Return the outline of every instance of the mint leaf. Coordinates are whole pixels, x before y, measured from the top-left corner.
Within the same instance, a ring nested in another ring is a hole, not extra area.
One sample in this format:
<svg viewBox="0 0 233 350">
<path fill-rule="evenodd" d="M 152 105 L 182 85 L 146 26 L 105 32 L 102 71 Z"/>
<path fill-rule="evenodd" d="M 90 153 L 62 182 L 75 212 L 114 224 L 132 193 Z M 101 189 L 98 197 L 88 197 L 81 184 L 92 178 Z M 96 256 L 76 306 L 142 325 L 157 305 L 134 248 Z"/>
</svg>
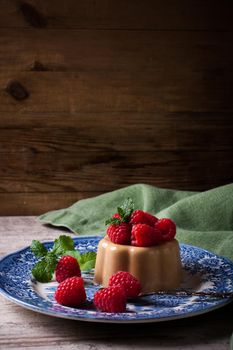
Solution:
<svg viewBox="0 0 233 350">
<path fill-rule="evenodd" d="M 57 265 L 60 256 L 68 255 L 72 256 L 78 260 L 81 270 L 89 270 L 95 267 L 96 256 L 96 252 L 90 252 L 82 254 L 77 250 L 74 249 L 74 241 L 70 236 L 62 235 L 57 239 L 55 239 L 53 247 L 51 251 L 48 251 L 43 244 L 36 240 L 32 240 L 31 249 L 34 254 L 41 259 L 34 267 L 32 270 L 32 274 L 37 281 L 45 283 L 51 281 L 52 277 Z"/>
<path fill-rule="evenodd" d="M 127 219 L 132 213 L 134 209 L 134 204 L 132 199 L 131 198 L 127 198 L 123 203 L 118 209 L 120 209 L 123 214 L 123 218 L 121 215 L 122 218 Z"/>
<path fill-rule="evenodd" d="M 36 257 L 42 257 L 46 255 L 48 251 L 47 250 L 43 244 L 37 240 L 33 240 L 30 247 L 31 251 L 33 252 Z"/>
<path fill-rule="evenodd" d="M 32 273 L 34 277 L 37 281 L 45 283 L 51 281 L 51 280 L 57 264 L 57 257 L 51 252 L 50 252 L 38 262 L 32 270 Z"/>
<path fill-rule="evenodd" d="M 119 224 L 123 222 L 128 222 L 131 215 L 134 209 L 134 204 L 132 199 L 131 198 L 127 198 L 123 203 L 121 206 L 117 207 L 117 211 L 120 217 L 120 219 L 116 218 L 113 217 L 105 221 L 106 226 L 107 225 L 112 224 Z"/>
<path fill-rule="evenodd" d="M 119 214 L 122 219 L 124 218 L 125 214 L 124 210 L 120 207 L 117 207 L 118 214 Z"/>
<path fill-rule="evenodd" d="M 116 218 L 111 218 L 105 221 L 105 225 L 114 224 L 120 224 L 122 221 L 120 219 Z"/>
<path fill-rule="evenodd" d="M 55 254 L 60 256 L 65 254 L 67 252 L 65 251 L 70 251 L 74 250 L 74 243 L 73 239 L 70 236 L 62 235 L 57 239 L 55 239 L 52 251 Z"/>
<path fill-rule="evenodd" d="M 81 256 L 80 252 L 76 250 L 71 250 L 73 251 L 66 251 L 64 255 L 68 256 L 66 255 L 68 255 L 73 257 L 77 259 L 78 260 L 79 260 Z"/>
<path fill-rule="evenodd" d="M 82 271 L 89 270 L 93 269 L 95 267 L 96 257 L 97 254 L 94 252 L 86 252 L 88 253 L 81 254 L 81 256 L 78 260 L 80 267 L 80 268 Z"/>
</svg>

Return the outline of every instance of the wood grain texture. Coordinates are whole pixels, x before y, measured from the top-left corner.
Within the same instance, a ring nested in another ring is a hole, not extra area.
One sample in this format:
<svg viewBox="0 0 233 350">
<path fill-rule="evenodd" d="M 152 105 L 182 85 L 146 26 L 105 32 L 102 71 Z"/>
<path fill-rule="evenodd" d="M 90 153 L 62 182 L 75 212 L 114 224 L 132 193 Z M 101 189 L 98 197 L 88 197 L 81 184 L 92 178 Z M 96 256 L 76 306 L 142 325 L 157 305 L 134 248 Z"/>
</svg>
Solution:
<svg viewBox="0 0 233 350">
<path fill-rule="evenodd" d="M 177 5 L 171 0 L 159 1 L 103 0 L 58 1 L 26 0 L 2 0 L 0 16 L 0 178 L 0 214 L 37 214 L 48 210 L 66 206 L 77 200 L 139 182 L 149 183 L 156 186 L 194 190 L 202 190 L 225 184 L 233 181 L 233 107 L 232 92 L 233 88 L 232 3 L 225 0 L 220 5 L 211 1 L 195 1 L 188 3 L 182 0 Z"/>
<path fill-rule="evenodd" d="M 201 190 L 220 185 L 222 181 L 226 183 L 230 182 L 232 178 L 232 152 L 220 152 L 222 151 L 206 152 L 177 151 L 171 152 L 107 152 L 94 152 L 84 151 L 75 153 L 47 152 L 39 153 L 32 149 L 23 153 L 13 154 L 1 154 L 1 162 L 0 175 L 1 179 L 0 188 L 1 192 L 25 192 L 50 192 L 99 191 L 100 189 L 105 192 L 129 185 L 133 183 L 143 183 L 146 179 L 149 184 L 156 185 L 158 182 L 161 187 L 188 189 L 191 187 Z M 222 174 L 222 169 L 228 169 L 228 172 Z"/>
<path fill-rule="evenodd" d="M 150 152 L 163 151 L 203 151 L 203 144 L 206 151 L 231 151 L 233 146 L 233 122 L 232 113 L 221 113 L 221 119 L 218 113 L 194 113 L 189 112 L 179 113 L 136 113 L 132 112 L 90 113 L 80 113 L 70 114 L 54 112 L 48 113 L 19 113 L 13 116 L 10 112 L 1 114 L 0 135 L 1 144 L 0 153 L 23 153 L 27 151 L 32 153 L 47 152 L 70 153 L 82 151 L 98 152 L 127 151 L 146 151 Z"/>
<path fill-rule="evenodd" d="M 61 0 L 52 0 L 48 1 L 34 0 L 21 1 L 15 0 L 1 0 L 1 7 L 5 14 L 0 23 L 0 27 L 39 27 L 38 24 L 46 22 L 46 28 L 85 29 L 118 29 L 175 30 L 232 30 L 232 2 L 227 0 L 222 0 L 221 3 L 209 0 L 203 1 L 199 0 L 191 1 L 180 0 L 178 4 L 171 0 L 166 0 L 161 2 L 150 0 L 141 1 L 139 0 L 98 0 L 94 1 L 90 0 L 82 0 L 78 1 L 74 0 L 65 1 Z M 30 5 L 32 8 L 22 11 L 22 3 Z"/>
<path fill-rule="evenodd" d="M 206 112 L 213 111 L 226 112 L 233 111 L 231 93 L 233 85 L 232 80 L 227 78 L 223 85 L 207 80 L 200 84 L 201 77 L 196 74 L 191 74 L 190 79 L 185 80 L 171 74 L 170 79 L 163 78 L 160 76 L 143 73 L 143 76 L 138 77 L 133 74 L 112 72 L 110 80 L 108 75 L 98 72 L 85 73 L 57 72 L 53 73 L 49 72 L 43 72 L 39 77 L 38 72 L 28 72 L 15 74 L 10 73 L 1 75 L 0 84 L 1 88 L 0 95 L 1 104 L 0 109 L 1 114 L 8 110 L 13 113 L 22 112 L 61 112 L 72 113 L 125 111 L 142 112 L 153 112 L 157 111 L 170 112 L 183 112 L 187 111 L 198 112 Z M 30 98 L 20 103 L 3 90 L 11 79 L 13 75 L 30 93 Z"/>
<path fill-rule="evenodd" d="M 232 64 L 233 59 L 231 54 L 232 40 L 232 32 L 221 31 L 217 32 L 211 31 L 166 31 L 124 30 L 120 31 L 116 30 L 58 30 L 15 29 L 1 28 L 0 44 L 0 71 L 32 71 L 34 62 L 39 60 L 49 71 L 70 72 L 87 72 L 107 74 L 107 72 L 116 73 L 124 72 L 133 75 L 137 78 L 149 75 L 147 74 L 157 75 L 167 83 L 166 78 L 173 75 L 189 79 L 189 74 L 195 74 L 205 80 L 212 78 L 212 80 L 224 78 L 227 73 L 232 74 Z"/>
<path fill-rule="evenodd" d="M 2 30 L 1 45 L 1 56 L 5 58 L 0 65 L 2 72 L 0 82 L 1 92 L 0 96 L 1 100 L 0 111 L 23 112 L 33 111 L 48 112 L 54 111 L 77 112 L 95 112 L 128 111 L 148 112 L 161 111 L 177 112 L 184 111 L 232 111 L 232 104 L 231 93 L 233 85 L 233 55 L 229 54 L 232 47 L 231 33 L 221 32 L 217 33 L 201 32 L 181 32 L 109 31 L 70 31 L 59 31 L 59 36 L 55 41 L 56 31 L 35 32 L 26 30 Z M 31 92 L 31 98 L 20 105 L 4 93 L 4 88 L 12 79 L 16 79 Z M 35 62 L 39 62 L 44 67 L 40 73 L 31 71 L 35 66 Z M 12 59 L 15 53 L 17 47 L 17 59 Z"/>
<path fill-rule="evenodd" d="M 24 309 L 0 296 L 1 317 L 0 322 L 0 349 L 9 349 L 13 350 L 24 349 L 42 349 L 50 350 L 54 349 L 107 350 L 111 349 L 118 350 L 140 349 L 153 350 L 159 350 L 165 348 L 169 350 L 177 349 L 182 350 L 226 350 L 229 346 L 230 336 L 232 332 L 232 324 L 231 319 L 233 308 L 233 303 L 207 314 L 175 321 L 137 325 L 103 324 L 73 321 L 50 317 Z M 36 217 L 0 217 L 0 255 L 7 254 L 30 244 L 32 239 L 47 240 L 53 240 L 66 231 L 42 225 L 36 221 Z"/>
<path fill-rule="evenodd" d="M 42 214 L 45 212 L 70 206 L 77 201 L 86 198 L 88 198 L 102 194 L 102 191 L 96 192 L 81 191 L 71 192 L 67 191 L 65 192 L 27 192 L 25 191 L 20 193 L 16 192 L 0 192 L 1 211 L 1 215 L 14 215 L 15 212 L 18 215 L 26 215 L 29 211 L 33 215 L 37 215 Z"/>
</svg>

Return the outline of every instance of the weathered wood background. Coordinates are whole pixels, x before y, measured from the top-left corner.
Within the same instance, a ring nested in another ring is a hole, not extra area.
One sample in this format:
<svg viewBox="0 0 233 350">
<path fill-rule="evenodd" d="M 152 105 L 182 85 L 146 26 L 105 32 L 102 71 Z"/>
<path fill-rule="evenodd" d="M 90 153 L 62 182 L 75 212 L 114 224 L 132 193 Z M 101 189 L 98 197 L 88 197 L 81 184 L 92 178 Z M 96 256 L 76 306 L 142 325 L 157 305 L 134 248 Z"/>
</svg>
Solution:
<svg viewBox="0 0 233 350">
<path fill-rule="evenodd" d="M 29 0 L 25 1 L 9 0 L 0 0 L 0 215 L 35 214 L 69 205 L 79 199 L 92 196 L 135 183 L 144 182 L 159 186 L 182 189 L 202 190 L 232 182 L 233 174 L 233 2 L 225 0 L 218 1 L 128 0 Z"/>
</svg>

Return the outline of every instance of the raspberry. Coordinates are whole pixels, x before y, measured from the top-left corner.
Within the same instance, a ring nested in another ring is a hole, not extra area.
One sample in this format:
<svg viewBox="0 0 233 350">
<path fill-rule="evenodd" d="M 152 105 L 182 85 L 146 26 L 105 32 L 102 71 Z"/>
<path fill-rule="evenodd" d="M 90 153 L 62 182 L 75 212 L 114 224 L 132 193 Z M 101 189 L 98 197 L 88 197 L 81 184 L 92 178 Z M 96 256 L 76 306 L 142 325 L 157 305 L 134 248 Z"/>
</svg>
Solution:
<svg viewBox="0 0 233 350">
<path fill-rule="evenodd" d="M 80 277 L 70 277 L 65 280 L 59 284 L 57 289 L 55 293 L 55 298 L 58 303 L 63 305 L 65 306 L 69 306 L 73 307 L 78 306 L 86 301 L 86 293 L 84 287 L 84 282 L 82 278 Z"/>
<path fill-rule="evenodd" d="M 121 218 L 119 214 L 117 213 L 116 213 L 111 217 L 113 218 L 121 220 Z"/>
<path fill-rule="evenodd" d="M 161 239 L 160 235 L 160 231 L 156 232 L 155 229 L 150 226 L 146 224 L 135 224 L 137 225 L 133 225 L 132 229 L 131 242 L 132 245 L 137 246 L 144 247 L 151 246 L 155 245 L 159 243 Z"/>
<path fill-rule="evenodd" d="M 139 294 L 141 290 L 141 284 L 139 280 L 131 274 L 129 272 L 123 271 L 118 271 L 118 272 L 112 275 L 109 280 L 109 286 L 120 285 L 123 287 L 124 287 L 125 291 L 127 297 L 137 297 Z"/>
<path fill-rule="evenodd" d="M 122 286 L 116 285 L 118 286 L 113 286 L 101 289 L 97 291 L 94 295 L 94 303 L 97 309 L 104 312 L 124 312 L 126 309 L 126 296 L 124 288 Z"/>
<path fill-rule="evenodd" d="M 167 241 L 171 240 L 175 237 L 176 233 L 176 226 L 174 222 L 170 219 L 166 218 L 161 218 L 163 219 L 159 219 L 155 225 L 155 230 L 161 237 L 161 241 Z"/>
<path fill-rule="evenodd" d="M 79 265 L 77 261 L 74 257 L 70 256 L 63 256 L 59 261 L 56 267 L 55 273 L 56 281 L 60 283 L 61 282 L 65 280 L 66 278 L 76 276 L 81 276 L 81 273 Z"/>
<path fill-rule="evenodd" d="M 128 223 L 122 222 L 124 223 L 116 224 L 112 224 L 108 227 L 107 232 L 107 234 L 112 242 L 117 244 L 121 244 L 125 245 L 130 244 L 131 232 L 131 227 Z"/>
<path fill-rule="evenodd" d="M 131 215 L 130 219 L 130 223 L 133 224 L 146 224 L 152 226 L 153 228 L 158 219 L 154 216 L 147 212 L 145 212 L 141 210 L 135 210 Z"/>
<path fill-rule="evenodd" d="M 144 214 L 148 221 L 148 224 L 152 226 L 153 228 L 155 224 L 158 220 L 158 218 L 154 216 L 147 212 L 144 212 Z"/>
</svg>

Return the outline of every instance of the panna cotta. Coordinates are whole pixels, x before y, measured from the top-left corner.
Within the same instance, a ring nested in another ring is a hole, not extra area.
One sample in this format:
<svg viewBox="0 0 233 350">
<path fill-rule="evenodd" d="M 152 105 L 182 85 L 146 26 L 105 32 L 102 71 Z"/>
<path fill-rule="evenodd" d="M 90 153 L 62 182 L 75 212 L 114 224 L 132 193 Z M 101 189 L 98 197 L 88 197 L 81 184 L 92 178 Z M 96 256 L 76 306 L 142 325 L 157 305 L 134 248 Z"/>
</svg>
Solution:
<svg viewBox="0 0 233 350">
<path fill-rule="evenodd" d="M 180 250 L 178 241 L 175 239 L 153 246 L 147 247 L 141 247 L 129 245 L 114 244 L 106 235 L 98 244 L 97 256 L 95 270 L 94 282 L 106 287 L 108 286 L 109 278 L 118 271 L 125 271 L 129 272 L 141 281 L 142 288 L 141 293 L 148 293 L 155 292 L 159 290 L 169 290 L 178 288 L 181 282 L 181 274 L 182 268 L 180 256 Z"/>
</svg>

